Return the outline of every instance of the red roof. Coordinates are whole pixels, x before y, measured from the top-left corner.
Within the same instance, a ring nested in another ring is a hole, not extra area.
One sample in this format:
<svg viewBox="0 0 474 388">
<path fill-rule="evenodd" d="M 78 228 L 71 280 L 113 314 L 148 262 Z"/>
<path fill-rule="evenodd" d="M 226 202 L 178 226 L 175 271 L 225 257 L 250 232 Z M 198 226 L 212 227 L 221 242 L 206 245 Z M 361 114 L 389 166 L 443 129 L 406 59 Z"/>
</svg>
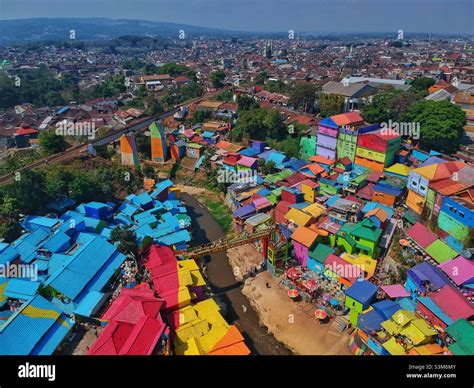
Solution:
<svg viewBox="0 0 474 388">
<path fill-rule="evenodd" d="M 15 131 L 15 133 L 18 135 L 23 135 L 34 134 L 38 133 L 38 131 L 32 128 L 20 128 Z"/>
<path fill-rule="evenodd" d="M 422 248 L 425 249 L 435 241 L 438 239 L 438 236 L 427 228 L 421 223 L 418 222 L 412 226 L 407 232 L 408 236 L 414 241 Z"/>
<path fill-rule="evenodd" d="M 474 308 L 471 304 L 459 291 L 449 284 L 447 284 L 439 290 L 435 292 L 429 293 L 429 297 L 452 319 L 455 320 L 462 318 L 469 320 L 474 316 Z"/>
<path fill-rule="evenodd" d="M 93 355 L 150 355 L 153 351 L 157 343 L 166 327 L 161 317 L 160 312 L 161 308 L 164 304 L 163 300 L 156 298 L 153 291 L 147 286 L 130 289 L 123 289 L 119 295 L 103 315 L 102 318 L 110 321 L 89 350 L 88 354 Z"/>
</svg>

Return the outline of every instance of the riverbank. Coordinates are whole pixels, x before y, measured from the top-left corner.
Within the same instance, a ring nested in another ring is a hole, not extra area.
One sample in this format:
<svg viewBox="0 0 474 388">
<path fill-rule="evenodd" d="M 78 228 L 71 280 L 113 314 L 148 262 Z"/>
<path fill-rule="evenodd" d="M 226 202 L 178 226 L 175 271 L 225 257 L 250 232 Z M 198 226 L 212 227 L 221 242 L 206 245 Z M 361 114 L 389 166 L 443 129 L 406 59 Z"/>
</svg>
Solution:
<svg viewBox="0 0 474 388">
<path fill-rule="evenodd" d="M 336 330 L 335 321 L 333 320 L 326 324 L 318 323 L 313 314 L 315 308 L 302 301 L 294 302 L 288 298 L 286 290 L 274 280 L 268 272 L 263 272 L 255 277 L 247 279 L 243 288 L 243 293 L 248 299 L 262 322 L 275 337 L 279 341 L 298 355 L 351 355 L 348 347 L 349 337 L 348 332 L 340 333 Z"/>
<path fill-rule="evenodd" d="M 217 253 L 202 259 L 207 269 L 207 275 L 214 298 L 221 307 L 224 316 L 229 324 L 234 324 L 238 327 L 245 339 L 247 346 L 251 349 L 252 354 L 267 355 L 291 355 L 290 351 L 273 337 L 266 328 L 261 325 L 259 317 L 253 309 L 249 301 L 242 292 L 242 283 L 238 282 L 234 277 L 233 269 L 225 253 Z M 206 207 L 195 198 L 183 191 L 183 199 L 188 209 L 188 213 L 192 220 L 193 236 L 193 246 L 216 240 L 224 236 L 223 230 Z"/>
</svg>

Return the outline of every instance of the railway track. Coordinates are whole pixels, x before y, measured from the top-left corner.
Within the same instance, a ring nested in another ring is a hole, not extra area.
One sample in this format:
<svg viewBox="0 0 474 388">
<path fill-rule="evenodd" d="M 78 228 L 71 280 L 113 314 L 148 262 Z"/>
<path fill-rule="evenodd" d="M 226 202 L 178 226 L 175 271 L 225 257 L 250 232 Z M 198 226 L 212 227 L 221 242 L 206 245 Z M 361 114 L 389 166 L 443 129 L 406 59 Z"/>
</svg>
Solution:
<svg viewBox="0 0 474 388">
<path fill-rule="evenodd" d="M 177 105 L 172 109 L 154 116 L 145 118 L 137 121 L 122 129 L 116 130 L 87 143 L 84 143 L 71 147 L 64 151 L 38 160 L 26 166 L 0 177 L 0 186 L 8 183 L 19 173 L 45 165 L 63 158 L 73 153 L 86 148 L 90 145 L 97 146 L 105 145 L 117 140 L 125 133 L 140 131 L 146 128 L 152 123 L 157 120 L 163 119 L 175 114 L 181 107 L 210 98 L 228 89 L 228 87 L 221 90 L 204 95 L 187 101 Z"/>
</svg>

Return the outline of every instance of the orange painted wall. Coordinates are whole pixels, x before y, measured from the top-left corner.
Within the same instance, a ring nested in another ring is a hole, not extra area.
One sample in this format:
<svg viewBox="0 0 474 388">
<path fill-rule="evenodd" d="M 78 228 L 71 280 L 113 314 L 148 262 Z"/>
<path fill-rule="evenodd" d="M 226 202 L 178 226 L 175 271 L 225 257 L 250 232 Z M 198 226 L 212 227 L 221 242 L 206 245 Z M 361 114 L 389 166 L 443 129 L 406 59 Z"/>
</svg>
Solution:
<svg viewBox="0 0 474 388">
<path fill-rule="evenodd" d="M 363 158 L 357 157 L 356 155 L 355 162 L 355 163 L 366 167 L 370 169 L 375 171 L 382 172 L 384 171 L 384 164 Z"/>
<path fill-rule="evenodd" d="M 425 199 L 424 197 L 416 193 L 411 190 L 408 190 L 408 194 L 406 202 L 407 206 L 417 213 L 420 214 L 422 213 L 424 207 Z"/>
</svg>

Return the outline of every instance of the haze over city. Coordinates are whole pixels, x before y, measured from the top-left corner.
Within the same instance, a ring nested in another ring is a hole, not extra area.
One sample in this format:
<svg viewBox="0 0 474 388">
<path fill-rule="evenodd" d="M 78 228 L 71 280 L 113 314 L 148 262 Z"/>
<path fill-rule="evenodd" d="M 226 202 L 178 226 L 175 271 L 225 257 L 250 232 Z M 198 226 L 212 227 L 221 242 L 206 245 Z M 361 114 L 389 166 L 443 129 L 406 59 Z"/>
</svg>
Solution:
<svg viewBox="0 0 474 388">
<path fill-rule="evenodd" d="M 334 32 L 388 32 L 402 29 L 410 32 L 453 33 L 472 34 L 474 14 L 473 2 L 469 0 L 277 0 L 140 0 L 133 1 L 117 0 L 18 0 L 14 2 L 0 0 L 0 19 L 48 18 L 67 17 L 104 17 L 116 19 L 134 19 L 180 23 L 240 31 L 265 32 L 283 32 L 291 29 L 301 32 L 327 33 Z"/>
</svg>

